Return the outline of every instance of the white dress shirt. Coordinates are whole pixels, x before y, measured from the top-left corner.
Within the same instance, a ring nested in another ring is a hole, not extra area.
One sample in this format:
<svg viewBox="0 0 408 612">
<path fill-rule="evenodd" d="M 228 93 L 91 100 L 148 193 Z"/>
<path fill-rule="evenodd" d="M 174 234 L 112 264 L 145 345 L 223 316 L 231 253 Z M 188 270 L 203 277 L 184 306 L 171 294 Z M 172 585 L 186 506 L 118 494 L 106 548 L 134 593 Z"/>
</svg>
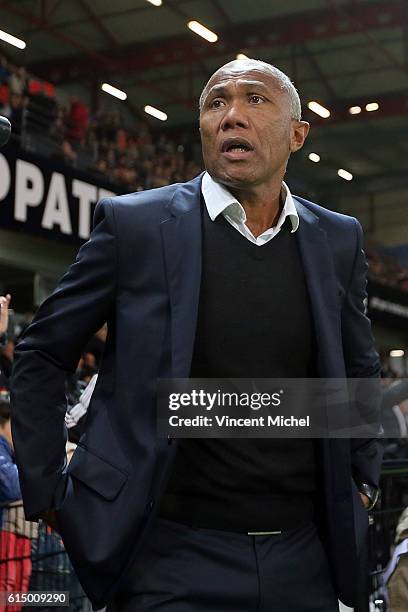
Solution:
<svg viewBox="0 0 408 612">
<path fill-rule="evenodd" d="M 261 247 L 278 234 L 287 217 L 289 217 L 292 225 L 291 233 L 295 232 L 298 228 L 299 224 L 299 217 L 292 196 L 288 187 L 283 181 L 282 183 L 286 195 L 283 209 L 276 225 L 268 229 L 256 238 L 246 224 L 247 217 L 244 208 L 236 198 L 221 184 L 213 180 L 209 174 L 205 172 L 202 182 L 202 192 L 208 213 L 213 222 L 219 214 L 222 214 L 229 223 L 245 237 L 251 242 Z"/>
</svg>

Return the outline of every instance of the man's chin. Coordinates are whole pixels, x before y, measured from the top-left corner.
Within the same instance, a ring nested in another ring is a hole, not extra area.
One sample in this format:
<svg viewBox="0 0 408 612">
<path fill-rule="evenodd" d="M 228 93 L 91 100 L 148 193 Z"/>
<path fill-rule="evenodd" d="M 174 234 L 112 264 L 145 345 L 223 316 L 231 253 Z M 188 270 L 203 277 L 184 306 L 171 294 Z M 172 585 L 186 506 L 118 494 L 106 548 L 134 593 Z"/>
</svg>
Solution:
<svg viewBox="0 0 408 612">
<path fill-rule="evenodd" d="M 218 182 L 230 188 L 236 188 L 236 189 L 249 187 L 254 185 L 255 181 L 253 175 L 248 174 L 237 169 L 235 172 L 209 172 L 213 179 Z"/>
</svg>

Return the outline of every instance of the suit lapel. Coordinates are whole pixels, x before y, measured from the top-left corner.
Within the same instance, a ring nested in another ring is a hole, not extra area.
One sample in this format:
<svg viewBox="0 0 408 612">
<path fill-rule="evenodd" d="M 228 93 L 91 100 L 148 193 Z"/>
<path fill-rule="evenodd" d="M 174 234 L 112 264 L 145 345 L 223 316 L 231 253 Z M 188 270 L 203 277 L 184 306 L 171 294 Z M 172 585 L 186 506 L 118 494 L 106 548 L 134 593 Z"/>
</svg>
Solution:
<svg viewBox="0 0 408 612">
<path fill-rule="evenodd" d="M 171 312 L 172 375 L 179 378 L 188 377 L 190 369 L 195 336 L 200 288 L 201 276 L 201 208 L 200 203 L 202 174 L 195 179 L 177 188 L 173 198 L 166 210 L 166 218 L 161 221 L 161 227 Z"/>
<path fill-rule="evenodd" d="M 319 376 L 326 377 L 345 377 L 342 352 L 340 309 L 339 293 L 332 254 L 328 242 L 326 232 L 319 226 L 319 218 L 298 200 L 294 198 L 300 221 L 299 227 L 296 234 L 303 264 L 306 282 L 310 299 L 316 335 L 318 353 L 317 358 Z"/>
<path fill-rule="evenodd" d="M 339 292 L 332 253 L 329 246 L 326 232 L 320 227 L 319 218 L 298 200 L 294 198 L 300 221 L 298 230 L 296 234 L 303 263 L 304 271 L 313 315 L 317 348 L 317 368 L 319 377 L 340 379 L 346 377 L 342 344 L 341 323 L 341 313 L 339 297 Z M 327 425 L 333 433 L 348 426 L 348 412 L 328 402 L 326 411 Z M 326 476 L 333 485 L 338 477 L 328 467 L 334 465 L 333 460 L 335 454 L 338 450 L 337 440 L 319 439 L 318 445 L 325 458 L 330 459 L 329 463 L 324 462 L 326 469 Z"/>
</svg>

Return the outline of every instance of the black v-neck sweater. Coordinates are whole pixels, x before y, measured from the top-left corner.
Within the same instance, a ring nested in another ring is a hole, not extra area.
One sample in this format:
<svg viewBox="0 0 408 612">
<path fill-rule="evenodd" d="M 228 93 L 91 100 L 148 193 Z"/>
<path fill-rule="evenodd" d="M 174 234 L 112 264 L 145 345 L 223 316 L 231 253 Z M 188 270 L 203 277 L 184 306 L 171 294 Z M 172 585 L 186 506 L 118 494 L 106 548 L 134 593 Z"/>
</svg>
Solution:
<svg viewBox="0 0 408 612">
<path fill-rule="evenodd" d="M 257 246 L 243 236 L 220 214 L 213 223 L 203 205 L 202 277 L 197 327 L 191 374 L 192 378 L 306 378 L 315 375 L 315 341 L 312 317 L 302 264 L 295 233 L 291 233 L 291 224 L 288 218 L 279 233 L 263 246 Z M 241 439 L 180 439 L 173 468 L 159 510 L 159 516 L 193 526 L 241 532 L 283 530 L 299 526 L 313 519 L 313 507 L 317 486 L 316 463 L 314 441 L 306 439 Z"/>
</svg>

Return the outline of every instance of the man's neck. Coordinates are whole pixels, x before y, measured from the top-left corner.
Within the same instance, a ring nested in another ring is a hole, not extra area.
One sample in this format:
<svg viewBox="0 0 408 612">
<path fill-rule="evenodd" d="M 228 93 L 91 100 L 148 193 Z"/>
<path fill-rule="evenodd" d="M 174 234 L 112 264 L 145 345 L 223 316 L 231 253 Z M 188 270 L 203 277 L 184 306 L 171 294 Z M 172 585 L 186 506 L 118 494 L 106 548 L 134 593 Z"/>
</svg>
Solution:
<svg viewBox="0 0 408 612">
<path fill-rule="evenodd" d="M 247 220 L 246 224 L 256 238 L 269 228 L 273 227 L 277 224 L 283 208 L 285 196 L 283 185 L 278 186 L 273 189 L 267 190 L 249 192 L 234 190 L 230 190 L 239 201 L 245 210 Z"/>
</svg>

